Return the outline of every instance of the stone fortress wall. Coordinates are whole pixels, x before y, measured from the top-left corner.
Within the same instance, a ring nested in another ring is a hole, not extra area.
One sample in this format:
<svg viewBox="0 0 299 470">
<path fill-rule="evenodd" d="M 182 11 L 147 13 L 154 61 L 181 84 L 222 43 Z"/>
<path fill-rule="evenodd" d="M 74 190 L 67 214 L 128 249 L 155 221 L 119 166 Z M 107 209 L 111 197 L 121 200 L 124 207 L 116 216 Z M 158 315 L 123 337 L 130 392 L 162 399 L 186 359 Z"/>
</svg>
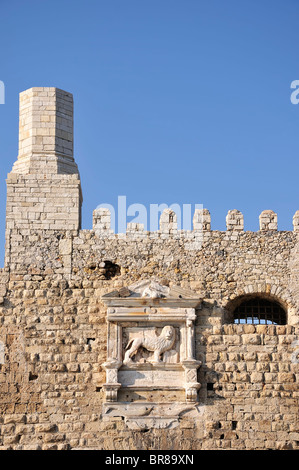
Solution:
<svg viewBox="0 0 299 470">
<path fill-rule="evenodd" d="M 111 232 L 109 211 L 102 209 L 94 210 L 92 230 L 81 230 L 82 195 L 79 172 L 73 156 L 73 95 L 54 88 L 33 88 L 20 94 L 20 119 L 19 156 L 7 178 L 7 201 L 5 265 L 0 274 L 0 449 L 158 449 L 298 449 L 299 257 L 299 211 L 293 217 L 293 232 L 277 230 L 277 215 L 270 210 L 260 214 L 260 231 L 254 232 L 244 231 L 243 215 L 237 209 L 227 212 L 227 231 L 211 231 L 211 217 L 207 209 L 195 211 L 192 232 L 177 230 L 176 214 L 166 209 L 161 216 L 159 232 L 144 232 L 139 224 L 129 224 L 126 235 Z M 134 337 L 164 325 L 167 319 L 176 327 L 179 356 L 177 363 L 149 364 L 145 350 L 140 350 L 141 362 L 132 368 L 119 364 L 112 369 L 107 366 L 111 355 L 122 354 L 119 330 Z M 233 324 L 233 311 L 243 301 L 256 298 L 270 300 L 281 306 L 286 314 L 286 322 L 282 324 Z M 193 362 L 196 368 L 197 396 L 185 394 L 189 364 Z M 159 288 L 152 299 L 139 295 L 137 286 L 144 281 Z M 134 387 L 142 374 L 153 377 L 153 385 Z M 158 387 L 155 382 L 173 374 L 174 381 Z M 191 304 L 196 318 L 191 321 L 184 317 Z M 132 389 L 122 378 L 126 373 L 134 385 Z M 112 316 L 122 315 L 126 307 L 125 321 Z"/>
</svg>

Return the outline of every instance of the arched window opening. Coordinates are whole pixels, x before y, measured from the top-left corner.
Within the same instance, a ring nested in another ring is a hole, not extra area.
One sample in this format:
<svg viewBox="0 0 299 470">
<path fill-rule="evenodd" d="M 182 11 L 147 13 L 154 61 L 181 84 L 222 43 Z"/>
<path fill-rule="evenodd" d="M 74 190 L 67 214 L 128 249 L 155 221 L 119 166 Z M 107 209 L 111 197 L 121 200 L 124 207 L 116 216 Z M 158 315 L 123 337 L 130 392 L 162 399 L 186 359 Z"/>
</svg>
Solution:
<svg viewBox="0 0 299 470">
<path fill-rule="evenodd" d="M 272 325 L 270 324 L 279 325 L 286 325 L 286 312 L 277 302 L 268 300 L 267 299 L 255 297 L 244 301 L 238 306 L 236 308 L 233 313 L 233 320 L 235 324 L 255 324 Z"/>
</svg>

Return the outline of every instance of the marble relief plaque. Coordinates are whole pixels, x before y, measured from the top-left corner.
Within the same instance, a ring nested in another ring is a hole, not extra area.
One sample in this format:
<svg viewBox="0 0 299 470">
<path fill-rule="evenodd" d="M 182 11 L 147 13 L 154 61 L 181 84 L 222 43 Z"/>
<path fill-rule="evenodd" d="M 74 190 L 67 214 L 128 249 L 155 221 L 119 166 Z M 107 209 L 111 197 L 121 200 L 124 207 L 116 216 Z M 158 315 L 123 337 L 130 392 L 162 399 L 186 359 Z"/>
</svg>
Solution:
<svg viewBox="0 0 299 470">
<path fill-rule="evenodd" d="M 115 291 L 102 297 L 107 307 L 108 336 L 107 341 L 107 360 L 103 365 L 106 371 L 106 382 L 104 386 L 106 403 L 118 403 L 119 390 L 142 391 L 155 391 L 160 390 L 166 393 L 170 390 L 185 391 L 185 403 L 196 403 L 198 390 L 200 386 L 197 380 L 197 371 L 201 364 L 195 357 L 194 323 L 196 319 L 196 309 L 201 305 L 201 300 L 192 292 L 176 287 L 169 288 L 154 281 L 142 281 L 137 284 L 119 292 Z M 134 397 L 133 393 L 131 400 L 133 403 Z"/>
</svg>

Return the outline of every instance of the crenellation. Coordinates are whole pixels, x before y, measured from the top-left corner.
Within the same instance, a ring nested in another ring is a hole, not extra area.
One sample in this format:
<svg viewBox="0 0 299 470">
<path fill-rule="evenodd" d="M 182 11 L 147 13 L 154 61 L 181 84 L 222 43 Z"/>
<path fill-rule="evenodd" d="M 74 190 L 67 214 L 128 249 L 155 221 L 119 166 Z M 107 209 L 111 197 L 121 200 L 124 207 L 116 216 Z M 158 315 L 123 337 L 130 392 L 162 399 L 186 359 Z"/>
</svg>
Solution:
<svg viewBox="0 0 299 470">
<path fill-rule="evenodd" d="M 136 223 L 128 223 L 127 226 L 126 233 L 126 237 L 135 239 L 138 238 L 143 238 L 147 237 L 147 233 L 144 230 L 144 224 Z"/>
<path fill-rule="evenodd" d="M 193 226 L 194 230 L 199 231 L 210 231 L 211 229 L 211 218 L 210 213 L 208 209 L 196 209 L 194 213 L 193 220 Z"/>
<path fill-rule="evenodd" d="M 211 230 L 211 216 L 208 209 L 195 209 L 192 230 L 179 230 L 177 213 L 169 208 L 161 213 L 159 230 L 149 233 L 141 223 L 127 223 L 126 233 L 113 233 L 114 213 L 107 208 L 97 208 L 93 213 L 93 230 L 82 230 L 80 225 L 82 197 L 80 179 L 73 157 L 72 138 L 72 95 L 56 88 L 40 87 L 22 92 L 20 100 L 20 155 L 7 179 L 7 200 L 5 266 L 0 272 L 0 444 L 0 450 L 143 449 L 163 450 L 274 449 L 298 449 L 296 418 L 298 413 L 297 392 L 299 340 L 299 210 L 293 217 L 293 231 L 278 231 L 277 214 L 267 210 L 260 214 L 260 231 L 244 231 L 244 215 L 236 209 L 227 211 L 225 231 Z"/>
<path fill-rule="evenodd" d="M 165 209 L 162 213 L 160 219 L 160 223 L 159 225 L 161 234 L 164 235 L 170 235 L 168 234 L 176 235 L 178 230 L 177 217 L 176 213 L 173 210 L 169 209 Z"/>
<path fill-rule="evenodd" d="M 260 229 L 262 231 L 276 231 L 277 229 L 277 215 L 274 211 L 270 210 L 265 210 L 259 215 Z"/>
<path fill-rule="evenodd" d="M 243 231 L 244 229 L 244 219 L 243 214 L 239 211 L 235 209 L 229 211 L 226 218 L 226 226 L 228 231 Z"/>
<path fill-rule="evenodd" d="M 159 230 L 156 232 L 145 232 L 149 237 L 158 238 L 162 235 L 166 235 L 170 237 L 177 237 L 188 240 L 193 239 L 199 234 L 203 237 L 210 236 L 204 232 L 211 232 L 212 236 L 216 237 L 220 233 L 226 233 L 218 230 L 211 231 L 211 218 L 210 213 L 207 209 L 201 210 L 195 210 L 193 218 L 193 230 L 178 230 L 177 216 L 174 210 L 166 209 L 161 215 L 160 219 Z M 111 228 L 111 211 L 107 208 L 96 209 L 93 213 L 93 230 L 107 237 L 113 238 L 116 234 Z M 227 240 L 235 240 L 237 239 L 234 233 L 239 234 L 244 231 L 244 216 L 239 210 L 229 210 L 226 218 Z M 263 211 L 260 217 L 260 231 L 265 232 L 269 231 L 271 233 L 277 230 L 277 215 L 271 211 Z M 136 223 L 128 223 L 126 233 L 130 234 L 133 232 L 140 232 L 144 231 L 144 225 Z M 298 231 L 299 223 L 298 210 L 293 218 L 294 233 Z M 124 239 L 127 234 L 120 234 Z"/>
<path fill-rule="evenodd" d="M 299 210 L 297 211 L 296 212 L 293 217 L 293 224 L 294 230 L 295 232 L 299 232 Z"/>
<path fill-rule="evenodd" d="M 111 228 L 111 213 L 109 209 L 105 208 L 100 208 L 93 211 L 93 229 L 98 236 L 107 237 L 115 235 Z"/>
</svg>

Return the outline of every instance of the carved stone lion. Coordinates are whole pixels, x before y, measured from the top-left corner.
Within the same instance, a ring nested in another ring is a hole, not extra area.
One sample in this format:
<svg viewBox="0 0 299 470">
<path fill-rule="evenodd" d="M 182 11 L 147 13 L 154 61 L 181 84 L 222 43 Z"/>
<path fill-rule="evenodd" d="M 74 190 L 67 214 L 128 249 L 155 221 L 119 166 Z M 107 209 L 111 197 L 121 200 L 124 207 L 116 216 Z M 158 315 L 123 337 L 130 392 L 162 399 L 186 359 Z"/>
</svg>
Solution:
<svg viewBox="0 0 299 470">
<path fill-rule="evenodd" d="M 171 349 L 175 341 L 175 330 L 173 326 L 165 326 L 162 330 L 160 336 L 156 337 L 150 336 L 150 335 L 139 338 L 132 339 L 128 344 L 126 348 L 126 351 L 123 363 L 128 364 L 132 363 L 131 357 L 141 346 L 149 351 L 154 352 L 154 362 L 161 362 L 160 357 L 164 352 Z"/>
</svg>

